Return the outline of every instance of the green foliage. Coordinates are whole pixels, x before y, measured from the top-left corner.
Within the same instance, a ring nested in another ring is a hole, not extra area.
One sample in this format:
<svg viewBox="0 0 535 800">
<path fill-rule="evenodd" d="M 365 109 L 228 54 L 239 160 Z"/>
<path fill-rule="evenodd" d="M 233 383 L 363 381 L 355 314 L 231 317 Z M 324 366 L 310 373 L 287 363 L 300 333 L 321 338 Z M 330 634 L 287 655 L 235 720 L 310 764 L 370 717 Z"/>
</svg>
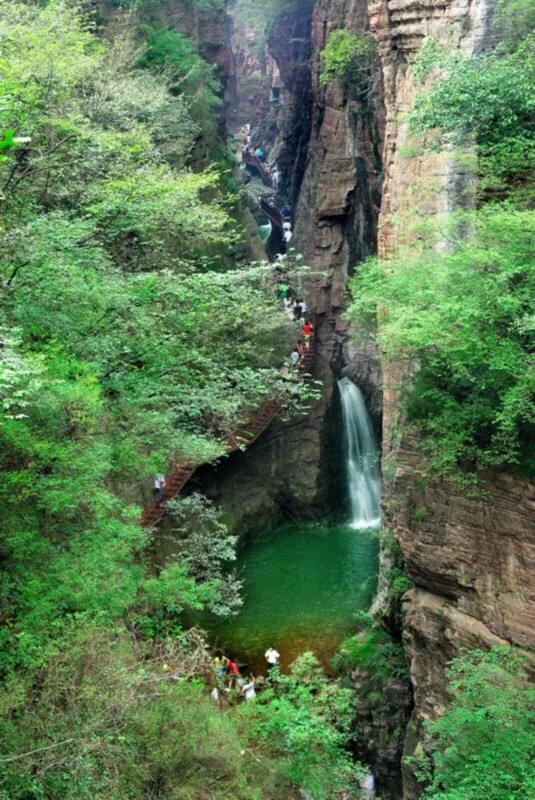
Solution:
<svg viewBox="0 0 535 800">
<path fill-rule="evenodd" d="M 535 8 L 531 0 L 499 0 L 498 5 L 498 13 L 496 17 L 494 26 L 498 35 L 503 43 L 508 46 L 513 48 L 517 42 L 523 40 L 528 32 L 535 30 Z"/>
<path fill-rule="evenodd" d="M 513 464 L 528 472 L 532 469 L 528 457 L 534 422 L 533 322 L 532 313 L 535 275 L 531 244 L 534 233 L 533 214 L 500 203 L 453 220 L 449 251 L 439 252 L 424 244 L 420 251 L 415 247 L 384 261 L 373 260 L 364 265 L 352 285 L 355 298 L 350 313 L 357 320 L 370 315 L 380 316 L 379 342 L 388 360 L 410 358 L 414 366 L 405 397 L 410 422 L 426 435 L 426 443 L 433 465 L 440 474 L 459 476 L 459 468 Z M 458 234 L 459 229 L 472 231 L 467 241 Z"/>
<path fill-rule="evenodd" d="M 208 64 L 198 53 L 192 42 L 185 36 L 169 28 L 145 27 L 143 31 L 146 41 L 146 47 L 139 60 L 140 65 L 160 74 L 165 73 L 170 83 L 171 91 L 184 98 L 194 118 L 201 126 L 204 137 L 209 139 L 209 144 L 213 147 L 216 141 L 217 120 L 214 111 L 221 103 L 220 95 L 222 90 L 221 84 L 216 74 L 216 68 Z M 209 4 L 211 0 L 195 0 L 197 7 L 201 1 Z"/>
<path fill-rule="evenodd" d="M 478 800 L 483 797 L 493 800 L 524 800 L 535 793 L 535 690 L 528 687 L 523 660 L 510 648 L 494 648 L 489 654 L 476 651 L 464 654 L 452 662 L 449 673 L 452 701 L 442 717 L 426 726 L 430 756 L 420 760 L 421 778 L 430 782 L 424 796 L 432 800 Z"/>
<path fill-rule="evenodd" d="M 337 671 L 346 672 L 355 669 L 368 674 L 369 679 L 376 688 L 382 688 L 387 681 L 394 678 L 407 680 L 407 672 L 403 648 L 400 643 L 395 643 L 384 628 L 374 626 L 371 622 L 360 632 L 344 641 L 334 659 L 333 664 Z"/>
<path fill-rule="evenodd" d="M 362 34 L 344 29 L 339 29 L 330 32 L 325 48 L 321 52 L 322 64 L 323 64 L 320 76 L 320 83 L 324 85 L 328 84 L 337 78 L 346 83 L 361 82 L 363 77 L 367 76 L 371 61 L 376 52 L 376 44 L 369 34 Z"/>
<path fill-rule="evenodd" d="M 226 615 L 236 612 L 242 604 L 240 593 L 242 583 L 233 572 L 228 569 L 229 565 L 236 560 L 237 537 L 229 534 L 227 527 L 219 518 L 216 510 L 210 502 L 200 494 L 195 493 L 187 497 L 171 501 L 168 505 L 174 542 L 173 551 L 175 556 L 186 563 L 192 576 L 200 583 L 214 583 L 218 588 L 217 602 L 209 604 L 210 610 L 219 615 Z"/>
<path fill-rule="evenodd" d="M 168 644 L 158 652 L 139 645 L 121 632 L 83 626 L 78 622 L 70 633 L 67 647 L 62 647 L 40 672 L 38 684 L 33 686 L 24 674 L 9 679 L 0 692 L 0 735 L 2 757 L 7 759 L 0 772 L 0 797 L 11 800 L 26 800 L 30 797 L 51 800 L 113 800 L 121 798 L 145 798 L 158 792 L 158 796 L 180 800 L 199 800 L 206 797 L 207 786 L 213 799 L 232 797 L 242 800 L 278 800 L 270 785 L 280 788 L 275 766 L 261 753 L 246 756 L 233 716 L 221 713 L 200 681 L 188 682 L 179 676 L 200 674 L 209 661 L 206 649 L 192 638 Z M 161 669 L 165 663 L 175 676 Z"/>
<path fill-rule="evenodd" d="M 279 768 L 290 781 L 307 792 L 317 800 L 327 800 L 340 792 L 355 790 L 363 770 L 351 760 L 344 747 L 349 742 L 353 709 L 353 692 L 327 679 L 312 653 L 304 653 L 296 660 L 289 675 L 275 674 L 266 690 L 262 691 L 254 704 L 248 703 L 241 710 L 241 717 L 247 721 L 248 734 L 261 741 L 271 757 L 276 757 Z"/>
<path fill-rule="evenodd" d="M 418 93 L 410 119 L 414 134 L 428 136 L 434 147 L 441 147 L 446 143 L 465 145 L 475 141 L 480 159 L 480 191 L 485 194 L 513 194 L 526 205 L 531 197 L 530 183 L 534 172 L 534 131 L 532 123 L 535 107 L 534 79 L 535 75 L 535 57 L 533 31 L 535 16 L 531 7 L 522 2 L 507 2 L 501 4 L 499 24 L 506 42 L 491 53 L 468 57 L 458 52 L 451 53 L 441 50 L 433 39 L 428 39 L 419 53 L 415 67 L 416 74 L 422 82 L 430 78 L 429 90 Z"/>
<path fill-rule="evenodd" d="M 0 462 L 4 476 L 0 491 L 1 557 L 6 570 L 0 585 L 3 624 L 0 669 L 7 674 L 19 664 L 35 669 L 46 663 L 73 621 L 119 625 L 126 617 L 139 632 L 156 635 L 180 628 L 179 615 L 184 608 L 231 608 L 229 585 L 184 559 L 149 579 L 141 557 L 151 540 L 138 526 L 139 508 L 130 504 L 131 490 L 178 458 L 198 461 L 222 454 L 222 438 L 268 395 L 283 399 L 300 390 L 282 379 L 276 367 L 290 347 L 292 328 L 274 300 L 270 267 L 223 273 L 218 255 L 228 245 L 230 221 L 218 191 L 215 171 L 194 174 L 184 168 L 197 130 L 182 99 L 173 96 L 166 78 L 135 67 L 136 49 L 127 37 L 108 45 L 93 35 L 86 20 L 71 3 L 55 0 L 47 4 L 1 3 L 3 94 L 0 125 L 32 140 L 6 152 L 0 164 L 1 197 L 0 326 L 5 345 L 0 351 L 1 425 Z"/>
</svg>

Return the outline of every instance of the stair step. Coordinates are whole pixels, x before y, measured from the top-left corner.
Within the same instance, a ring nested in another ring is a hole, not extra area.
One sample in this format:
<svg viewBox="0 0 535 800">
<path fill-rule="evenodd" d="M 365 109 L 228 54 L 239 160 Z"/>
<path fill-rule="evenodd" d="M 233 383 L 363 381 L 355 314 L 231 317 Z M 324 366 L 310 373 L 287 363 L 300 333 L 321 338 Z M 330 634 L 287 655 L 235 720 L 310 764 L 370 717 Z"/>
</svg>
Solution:
<svg viewBox="0 0 535 800">
<path fill-rule="evenodd" d="M 154 525 L 166 514 L 165 502 L 177 496 L 188 482 L 192 475 L 200 464 L 196 463 L 190 463 L 176 467 L 167 480 L 162 493 L 162 501 L 160 505 L 154 505 L 144 510 L 140 523 L 144 526 Z M 252 443 L 266 429 L 278 412 L 280 407 L 277 403 L 270 401 L 260 408 L 258 413 L 251 417 L 246 426 L 239 428 L 237 432 L 225 439 L 226 453 L 233 452 L 242 447 Z"/>
</svg>

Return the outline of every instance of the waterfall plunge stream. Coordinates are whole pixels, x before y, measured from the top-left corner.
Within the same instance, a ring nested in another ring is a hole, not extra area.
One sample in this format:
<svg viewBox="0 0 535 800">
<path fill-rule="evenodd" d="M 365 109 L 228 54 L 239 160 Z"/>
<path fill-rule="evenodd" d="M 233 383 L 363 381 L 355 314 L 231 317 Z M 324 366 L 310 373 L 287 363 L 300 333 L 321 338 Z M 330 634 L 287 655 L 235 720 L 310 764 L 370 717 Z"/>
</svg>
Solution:
<svg viewBox="0 0 535 800">
<path fill-rule="evenodd" d="M 338 381 L 341 399 L 346 442 L 346 464 L 351 514 L 350 526 L 357 529 L 377 528 L 380 524 L 380 506 L 381 484 L 378 451 L 371 423 L 361 391 L 352 381 L 344 377 Z"/>
</svg>

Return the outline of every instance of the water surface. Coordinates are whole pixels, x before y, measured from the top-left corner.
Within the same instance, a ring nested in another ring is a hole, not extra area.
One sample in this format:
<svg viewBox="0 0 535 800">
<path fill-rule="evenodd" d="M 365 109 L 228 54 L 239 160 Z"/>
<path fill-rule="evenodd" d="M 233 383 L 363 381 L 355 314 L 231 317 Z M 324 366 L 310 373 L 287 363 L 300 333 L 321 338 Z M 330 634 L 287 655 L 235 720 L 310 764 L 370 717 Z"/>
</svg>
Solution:
<svg viewBox="0 0 535 800">
<path fill-rule="evenodd" d="M 244 606 L 238 615 L 228 620 L 222 620 L 211 615 L 204 615 L 200 624 L 209 631 L 212 641 L 224 649 L 225 654 L 234 656 L 257 672 L 264 672 L 263 652 L 272 644 L 281 654 L 281 665 L 284 670 L 303 651 L 312 650 L 327 668 L 332 656 L 343 639 L 353 631 L 355 612 L 368 609 L 375 593 L 378 564 L 378 540 L 374 531 L 353 529 L 348 525 L 331 526 L 307 523 L 287 526 L 251 538 L 240 550 L 237 567 L 244 582 Z"/>
</svg>

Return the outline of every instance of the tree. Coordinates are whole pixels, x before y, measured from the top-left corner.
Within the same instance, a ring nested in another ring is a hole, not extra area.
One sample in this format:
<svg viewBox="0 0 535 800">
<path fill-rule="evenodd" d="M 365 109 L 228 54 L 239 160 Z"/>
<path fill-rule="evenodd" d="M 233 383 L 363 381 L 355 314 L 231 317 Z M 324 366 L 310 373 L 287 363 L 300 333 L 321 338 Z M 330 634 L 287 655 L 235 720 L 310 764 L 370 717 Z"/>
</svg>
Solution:
<svg viewBox="0 0 535 800">
<path fill-rule="evenodd" d="M 352 285 L 355 298 L 349 313 L 361 322 L 367 314 L 377 315 L 380 327 L 378 338 L 386 359 L 411 359 L 413 366 L 404 390 L 409 422 L 425 434 L 425 445 L 439 474 L 461 477 L 460 469 L 471 471 L 478 466 L 515 465 L 530 475 L 534 467 L 529 453 L 535 419 L 531 312 L 535 278 L 530 244 L 534 229 L 533 214 L 497 204 L 472 215 L 461 215 L 473 232 L 468 242 L 455 234 L 456 218 L 449 252 L 437 252 L 425 246 L 401 252 L 386 261 L 373 260 L 362 266 Z"/>
<path fill-rule="evenodd" d="M 533 87 L 535 75 L 535 41 L 533 33 L 534 15 L 522 3 L 505 0 L 500 6 L 498 24 L 506 40 L 492 52 L 469 57 L 457 52 L 449 53 L 439 47 L 434 39 L 428 39 L 419 53 L 415 69 L 422 87 L 416 98 L 410 120 L 413 131 L 434 147 L 440 147 L 447 143 L 464 146 L 475 143 L 479 157 L 480 184 L 479 190 L 483 198 L 511 195 L 524 206 L 528 206 L 532 198 L 531 180 L 534 173 L 534 134 L 532 122 L 535 106 Z M 525 25 L 522 36 L 518 35 L 519 25 Z"/>
<path fill-rule="evenodd" d="M 228 567 L 236 560 L 237 537 L 230 534 L 226 525 L 220 521 L 217 511 L 209 500 L 198 493 L 168 502 L 168 509 L 171 516 L 174 545 L 174 556 L 188 564 L 189 573 L 199 582 L 215 582 L 218 587 L 218 600 L 209 606 L 214 613 L 224 615 L 237 612 L 242 603 L 240 592 L 243 584 Z"/>
<path fill-rule="evenodd" d="M 535 793 L 535 690 L 529 687 L 523 659 L 511 648 L 494 648 L 488 654 L 478 651 L 466 652 L 452 662 L 449 671 L 449 684 L 452 700 L 442 718 L 426 725 L 427 746 L 431 754 L 421 760 L 421 778 L 430 782 L 423 796 L 432 800 L 479 800 L 483 797 L 493 800 L 524 800 Z"/>
<path fill-rule="evenodd" d="M 320 84 L 325 85 L 337 78 L 347 84 L 356 84 L 361 86 L 361 91 L 368 91 L 370 87 L 370 70 L 373 59 L 376 54 L 376 46 L 372 37 L 368 34 L 363 34 L 343 29 L 338 29 L 330 32 L 325 48 L 321 51 L 322 67 L 320 75 Z"/>
</svg>

